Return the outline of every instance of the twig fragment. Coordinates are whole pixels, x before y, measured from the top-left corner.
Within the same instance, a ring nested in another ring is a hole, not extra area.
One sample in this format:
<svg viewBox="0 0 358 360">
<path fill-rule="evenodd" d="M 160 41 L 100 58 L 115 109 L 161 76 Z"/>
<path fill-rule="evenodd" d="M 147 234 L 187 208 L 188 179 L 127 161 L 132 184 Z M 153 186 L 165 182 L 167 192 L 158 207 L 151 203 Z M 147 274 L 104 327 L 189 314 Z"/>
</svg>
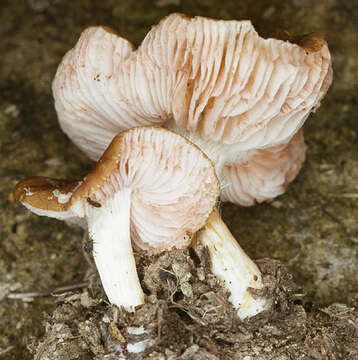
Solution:
<svg viewBox="0 0 358 360">
<path fill-rule="evenodd" d="M 33 298 L 38 297 L 53 296 L 64 293 L 68 291 L 71 291 L 80 289 L 88 287 L 88 282 L 86 281 L 87 282 L 74 283 L 76 284 L 62 286 L 51 289 L 40 291 L 29 292 L 19 293 L 15 292 L 7 295 L 7 298 L 12 299 L 18 299 L 26 302 L 33 301 Z"/>
</svg>

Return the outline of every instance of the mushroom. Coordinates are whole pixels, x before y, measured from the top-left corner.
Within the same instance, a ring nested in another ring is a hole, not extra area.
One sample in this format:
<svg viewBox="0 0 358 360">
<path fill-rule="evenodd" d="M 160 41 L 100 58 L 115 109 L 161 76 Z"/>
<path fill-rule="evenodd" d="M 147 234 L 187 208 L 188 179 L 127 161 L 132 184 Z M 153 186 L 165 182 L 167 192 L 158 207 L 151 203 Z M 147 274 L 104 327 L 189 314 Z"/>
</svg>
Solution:
<svg viewBox="0 0 358 360">
<path fill-rule="evenodd" d="M 300 170 L 305 157 L 305 146 L 303 134 L 303 129 L 300 129 L 292 138 L 289 142 L 264 149 L 250 150 L 247 154 L 247 158 L 237 159 L 233 161 L 230 157 L 244 155 L 241 153 L 235 153 L 223 145 L 219 146 L 213 146 L 203 142 L 201 138 L 196 137 L 189 133 L 185 133 L 188 139 L 199 146 L 209 157 L 216 165 L 216 170 L 221 181 L 221 201 L 228 201 L 245 206 L 250 206 L 255 204 L 255 202 L 261 202 L 272 199 L 284 193 L 287 186 L 296 176 Z"/>
<path fill-rule="evenodd" d="M 230 298 L 240 317 L 245 318 L 263 310 L 269 305 L 266 300 L 252 296 L 249 291 L 248 287 L 259 288 L 263 286 L 259 269 L 240 247 L 227 228 L 214 208 L 219 194 L 219 184 L 212 163 L 200 149 L 181 136 L 163 128 L 151 127 L 137 127 L 118 134 L 101 157 L 93 171 L 81 181 L 68 181 L 37 177 L 20 181 L 9 198 L 19 201 L 34 213 L 80 224 L 88 229 L 89 236 L 93 241 L 93 256 L 105 291 L 110 302 L 118 306 L 122 306 L 129 310 L 144 302 L 144 295 L 137 274 L 132 248 L 152 255 L 175 248 L 186 248 L 197 231 L 203 228 L 198 237 L 209 250 L 214 272 L 231 293 Z"/>
<path fill-rule="evenodd" d="M 332 80 L 332 72 L 330 54 L 326 43 L 321 35 L 313 34 L 294 38 L 283 32 L 276 35 L 278 39 L 272 38 L 264 39 L 257 34 L 250 21 L 221 21 L 201 17 L 189 18 L 179 14 L 171 14 L 151 29 L 137 50 L 126 40 L 107 27 L 90 27 L 84 31 L 75 47 L 66 54 L 58 68 L 53 84 L 53 92 L 60 125 L 73 142 L 93 159 L 98 159 L 115 134 L 119 131 L 138 125 L 160 124 L 186 137 L 196 144 L 212 159 L 221 182 L 223 199 L 243 205 L 248 205 L 271 199 L 284 192 L 287 184 L 295 178 L 304 159 L 305 148 L 302 133 L 298 133 L 309 114 L 318 107 Z"/>
<path fill-rule="evenodd" d="M 230 293 L 229 300 L 237 311 L 237 315 L 242 320 L 253 316 L 269 308 L 271 304 L 267 299 L 257 296 L 253 296 L 249 289 L 262 289 L 263 285 L 261 273 L 257 266 L 242 249 L 225 224 L 222 220 L 216 208 L 210 215 L 204 227 L 198 234 L 198 240 L 208 249 L 211 263 L 211 269 L 214 275 L 223 282 Z"/>
<path fill-rule="evenodd" d="M 182 248 L 190 245 L 191 235 L 203 226 L 214 206 L 219 192 L 218 181 L 213 167 L 209 159 L 196 147 L 182 137 L 167 130 L 153 127 L 143 127 L 128 130 L 116 136 L 91 173 L 81 181 L 70 182 L 37 177 L 21 181 L 12 193 L 12 199 L 21 201 L 26 207 L 37 214 L 75 222 L 82 220 L 87 224 L 89 235 L 93 242 L 93 256 L 102 281 L 103 286 L 110 302 L 129 310 L 144 302 L 144 296 L 137 275 L 131 242 L 138 249 L 152 254 L 175 248 Z"/>
</svg>

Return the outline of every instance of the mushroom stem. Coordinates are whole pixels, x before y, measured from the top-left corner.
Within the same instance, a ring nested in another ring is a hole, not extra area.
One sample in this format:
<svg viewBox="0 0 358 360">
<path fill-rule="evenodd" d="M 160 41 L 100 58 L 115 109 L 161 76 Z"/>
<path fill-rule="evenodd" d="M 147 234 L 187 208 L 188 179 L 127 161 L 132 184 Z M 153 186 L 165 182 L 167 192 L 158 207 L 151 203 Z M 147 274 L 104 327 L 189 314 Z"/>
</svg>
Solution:
<svg viewBox="0 0 358 360">
<path fill-rule="evenodd" d="M 129 311 L 133 311 L 135 306 L 139 305 L 144 303 L 144 295 L 137 274 L 135 260 L 133 254 L 130 235 L 130 224 L 131 190 L 128 188 L 123 188 L 112 197 L 107 199 L 101 204 L 101 208 L 91 207 L 91 215 L 88 222 L 89 226 L 89 234 L 93 241 L 93 256 L 105 291 L 110 302 L 118 306 L 122 306 Z"/>
<path fill-rule="evenodd" d="M 263 285 L 260 271 L 255 263 L 245 253 L 222 220 L 216 208 L 209 217 L 205 226 L 199 233 L 198 237 L 202 244 L 208 248 L 210 255 L 212 267 L 212 271 L 215 276 L 224 282 L 226 287 L 231 293 L 229 300 L 237 311 L 238 317 L 242 319 L 253 316 L 268 308 L 269 305 L 265 299 L 254 297 L 247 289 L 252 288 L 261 289 Z"/>
</svg>

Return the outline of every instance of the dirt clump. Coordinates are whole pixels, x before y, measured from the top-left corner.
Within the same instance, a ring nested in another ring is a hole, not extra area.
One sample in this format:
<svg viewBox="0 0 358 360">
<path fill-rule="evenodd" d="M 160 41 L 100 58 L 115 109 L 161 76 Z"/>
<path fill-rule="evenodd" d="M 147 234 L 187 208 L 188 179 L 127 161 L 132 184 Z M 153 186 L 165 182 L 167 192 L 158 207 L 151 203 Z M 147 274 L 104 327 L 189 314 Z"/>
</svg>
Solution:
<svg viewBox="0 0 358 360">
<path fill-rule="evenodd" d="M 84 359 L 189 360 L 234 360 L 345 359 L 358 359 L 358 298 L 350 298 L 349 305 L 335 304 L 323 309 L 315 309 L 311 303 L 305 303 L 303 293 L 293 282 L 291 276 L 279 261 L 267 259 L 259 260 L 258 264 L 262 272 L 265 287 L 260 294 L 272 301 L 272 309 L 245 321 L 240 321 L 228 300 L 229 295 L 210 271 L 210 265 L 205 249 L 174 251 L 152 258 L 137 256 L 138 271 L 147 299 L 146 304 L 138 307 L 133 314 L 106 303 L 97 274 L 92 274 L 89 287 L 81 293 L 68 293 L 57 298 L 58 305 L 54 313 L 45 317 L 45 336 L 41 339 L 32 338 L 28 347 L 36 360 Z"/>
</svg>

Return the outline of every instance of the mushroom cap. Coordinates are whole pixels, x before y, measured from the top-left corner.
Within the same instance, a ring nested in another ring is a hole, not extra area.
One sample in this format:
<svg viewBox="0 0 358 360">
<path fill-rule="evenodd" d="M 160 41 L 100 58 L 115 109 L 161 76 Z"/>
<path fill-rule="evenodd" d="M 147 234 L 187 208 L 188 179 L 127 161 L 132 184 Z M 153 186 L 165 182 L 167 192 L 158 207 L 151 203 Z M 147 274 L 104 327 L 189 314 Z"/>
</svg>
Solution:
<svg viewBox="0 0 358 360">
<path fill-rule="evenodd" d="M 256 150 L 248 160 L 238 164 L 226 165 L 221 176 L 222 180 L 222 188 L 221 199 L 245 206 L 250 206 L 256 203 L 270 200 L 284 193 L 289 183 L 293 181 L 299 172 L 305 159 L 305 147 L 303 133 L 303 128 L 293 136 L 289 143 L 280 145 L 265 149 Z"/>
<path fill-rule="evenodd" d="M 318 107 L 332 80 L 332 72 L 330 55 L 327 45 L 322 36 L 313 34 L 300 37 L 292 37 L 285 33 L 279 33 L 281 40 L 272 38 L 266 39 L 259 36 L 249 21 L 221 21 L 201 17 L 189 18 L 179 14 L 171 14 L 151 29 L 137 50 L 127 41 L 110 29 L 102 27 L 91 27 L 84 31 L 75 47 L 66 54 L 59 67 L 53 83 L 55 104 L 60 124 L 71 140 L 93 159 L 97 159 L 117 132 L 137 125 L 162 124 L 168 127 L 172 123 L 205 139 L 235 145 L 238 150 L 262 149 L 287 143 L 303 124 L 311 111 Z"/>
<path fill-rule="evenodd" d="M 40 216 L 45 215 L 43 216 L 55 217 L 59 219 L 67 219 L 72 217 L 71 211 L 69 210 L 71 197 L 80 184 L 80 181 L 72 181 L 48 178 L 46 177 L 34 177 L 22 180 L 18 183 L 9 197 L 9 201 L 19 201 L 30 210 Z"/>
<path fill-rule="evenodd" d="M 14 200 L 18 200 L 38 214 L 62 218 L 88 218 L 101 208 L 121 189 L 131 189 L 131 231 L 133 245 L 138 249 L 156 253 L 173 248 L 183 248 L 191 242 L 191 235 L 201 228 L 215 205 L 219 192 L 219 184 L 212 163 L 200 149 L 181 136 L 163 128 L 153 127 L 136 127 L 121 133 L 115 137 L 91 173 L 80 182 L 70 183 L 44 178 L 31 178 L 19 183 L 11 196 Z M 54 194 L 67 193 L 67 201 L 60 204 L 60 197 L 55 198 Z"/>
</svg>

